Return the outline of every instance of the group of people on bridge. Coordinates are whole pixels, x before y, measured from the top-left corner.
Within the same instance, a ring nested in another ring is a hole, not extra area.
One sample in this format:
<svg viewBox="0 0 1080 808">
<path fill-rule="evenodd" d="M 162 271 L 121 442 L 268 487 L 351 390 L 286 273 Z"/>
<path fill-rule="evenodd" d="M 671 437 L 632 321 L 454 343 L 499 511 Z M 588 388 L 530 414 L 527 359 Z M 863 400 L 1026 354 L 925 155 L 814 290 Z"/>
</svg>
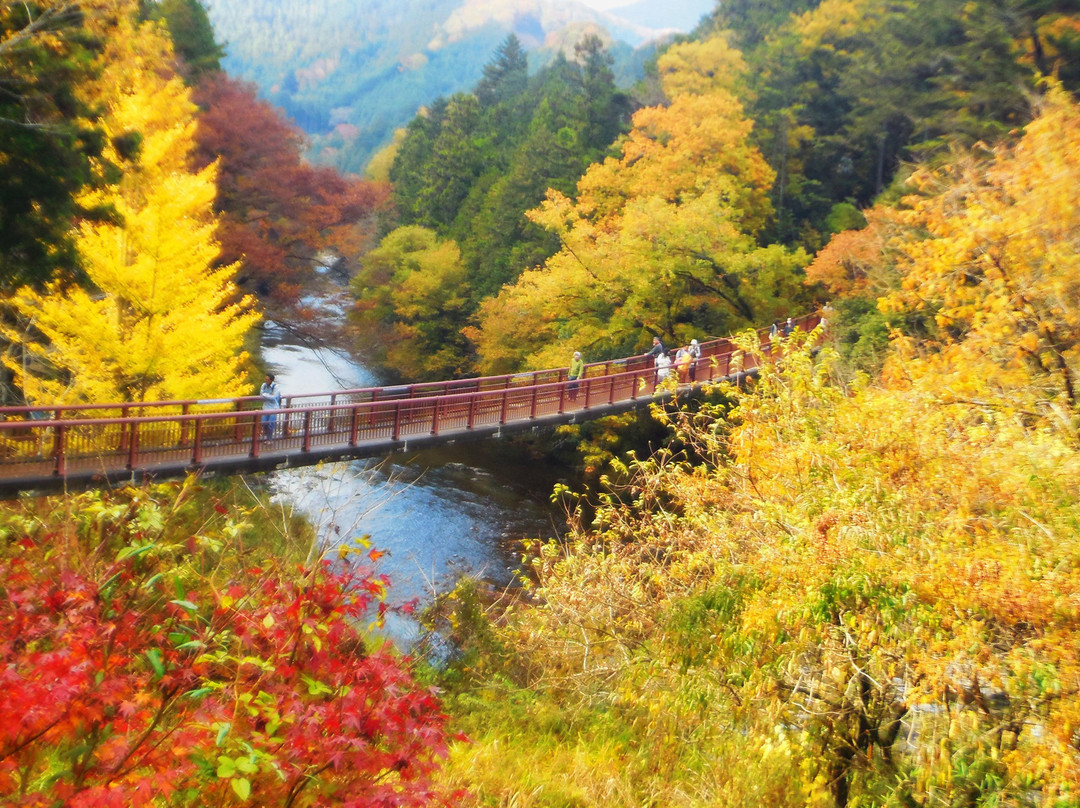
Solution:
<svg viewBox="0 0 1080 808">
<path fill-rule="evenodd" d="M 652 357 L 655 365 L 657 382 L 662 382 L 669 378 L 674 370 L 679 383 L 696 383 L 697 360 L 703 355 L 698 339 L 693 339 L 678 349 L 672 357 L 658 336 L 654 336 L 651 348 L 641 356 Z M 572 402 L 577 400 L 579 382 L 585 375 L 585 365 L 581 351 L 574 351 L 567 372 L 568 381 L 567 390 L 568 397 Z M 282 409 L 282 396 L 273 374 L 267 374 L 259 392 L 265 410 L 273 411 Z M 770 330 L 770 338 L 788 337 L 794 328 L 793 318 L 788 317 L 786 322 L 774 321 Z M 277 424 L 277 414 L 270 412 L 262 417 L 262 429 L 264 440 L 271 441 L 275 435 Z M 826 310 L 832 311 L 826 303 Z"/>
<path fill-rule="evenodd" d="M 672 358 L 660 338 L 654 336 L 652 346 L 643 356 L 652 357 L 656 368 L 657 381 L 661 382 L 668 378 L 674 369 L 681 383 L 694 383 L 696 379 L 696 360 L 701 358 L 701 348 L 698 340 L 694 339 L 678 349 Z M 577 382 L 584 376 L 584 362 L 580 351 L 574 351 L 567 371 L 570 384 L 567 388 L 570 401 L 576 400 L 577 392 Z"/>
<path fill-rule="evenodd" d="M 701 356 L 701 348 L 697 339 L 693 339 L 687 344 L 677 349 L 673 358 L 668 352 L 659 337 L 654 336 L 652 347 L 643 355 L 653 357 L 658 383 L 667 380 L 674 369 L 680 383 L 692 383 L 696 381 L 696 362 Z"/>
</svg>

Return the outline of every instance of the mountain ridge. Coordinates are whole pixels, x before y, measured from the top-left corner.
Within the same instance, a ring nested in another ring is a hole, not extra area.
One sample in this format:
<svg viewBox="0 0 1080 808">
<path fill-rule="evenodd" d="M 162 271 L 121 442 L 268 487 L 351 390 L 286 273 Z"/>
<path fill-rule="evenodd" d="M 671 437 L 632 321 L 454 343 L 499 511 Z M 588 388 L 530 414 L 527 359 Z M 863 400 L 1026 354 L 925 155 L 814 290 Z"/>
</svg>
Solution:
<svg viewBox="0 0 1080 808">
<path fill-rule="evenodd" d="M 225 43 L 226 55 L 221 64 L 229 74 L 256 84 L 260 95 L 282 109 L 311 140 L 310 159 L 360 174 L 373 153 L 391 140 L 393 132 L 438 97 L 472 89 L 498 45 L 513 32 L 530 53 L 530 67 L 535 70 L 561 50 L 569 51 L 584 32 L 596 32 L 608 43 L 620 83 L 627 86 L 641 76 L 642 65 L 655 48 L 677 32 L 677 27 L 651 28 L 638 21 L 653 3 L 646 0 L 601 11 L 577 0 L 345 0 L 276 0 L 272 6 L 252 0 L 206 0 L 206 6 L 219 40 Z M 677 0 L 672 20 L 682 24 L 706 0 Z"/>
</svg>

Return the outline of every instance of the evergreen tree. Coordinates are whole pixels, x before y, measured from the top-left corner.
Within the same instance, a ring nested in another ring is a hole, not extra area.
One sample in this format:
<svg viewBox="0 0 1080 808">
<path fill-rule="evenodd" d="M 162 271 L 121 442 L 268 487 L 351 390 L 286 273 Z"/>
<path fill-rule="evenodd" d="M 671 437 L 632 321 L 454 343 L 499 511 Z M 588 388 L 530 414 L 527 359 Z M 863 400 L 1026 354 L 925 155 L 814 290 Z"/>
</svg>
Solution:
<svg viewBox="0 0 1080 808">
<path fill-rule="evenodd" d="M 613 69 L 614 59 L 596 34 L 588 34 L 575 47 L 576 61 L 580 67 L 580 80 L 585 125 L 581 142 L 590 163 L 612 145 L 618 136 L 627 130 L 632 109 L 628 97 L 616 88 Z"/>
<path fill-rule="evenodd" d="M 493 59 L 483 68 L 483 77 L 475 88 L 475 95 L 483 107 L 490 107 L 520 97 L 525 89 L 527 81 L 527 57 L 519 39 L 511 32 L 497 51 Z"/>
<path fill-rule="evenodd" d="M 410 122 L 390 168 L 389 177 L 394 189 L 393 197 L 395 209 L 401 223 L 406 224 L 420 223 L 423 218 L 420 206 L 421 194 L 427 182 L 426 174 L 434 163 L 434 142 L 442 127 L 449 101 L 440 97 L 428 108 L 422 111 Z"/>
<path fill-rule="evenodd" d="M 188 81 L 195 84 L 202 75 L 221 71 L 220 61 L 225 55 L 224 49 L 216 40 L 206 9 L 201 0 L 157 0 L 148 4 L 147 12 L 149 19 L 163 20 L 168 29 L 176 54 L 182 57 Z"/>
<path fill-rule="evenodd" d="M 484 164 L 484 156 L 481 151 L 483 135 L 479 128 L 481 122 L 479 105 L 475 96 L 457 93 L 447 103 L 445 117 L 432 144 L 432 159 L 428 166 L 417 200 L 417 223 L 443 231 L 451 225 L 458 215 L 459 208 L 468 195 Z"/>
<path fill-rule="evenodd" d="M 0 1 L 0 287 L 10 289 L 24 283 L 45 281 L 59 269 L 73 271 L 78 263 L 70 233 L 74 218 L 87 214 L 74 199 L 80 190 L 93 181 L 92 160 L 100 155 L 105 139 L 89 107 L 78 97 L 77 86 L 93 74 L 91 51 L 98 47 L 76 5 L 64 3 L 27 4 Z"/>
</svg>

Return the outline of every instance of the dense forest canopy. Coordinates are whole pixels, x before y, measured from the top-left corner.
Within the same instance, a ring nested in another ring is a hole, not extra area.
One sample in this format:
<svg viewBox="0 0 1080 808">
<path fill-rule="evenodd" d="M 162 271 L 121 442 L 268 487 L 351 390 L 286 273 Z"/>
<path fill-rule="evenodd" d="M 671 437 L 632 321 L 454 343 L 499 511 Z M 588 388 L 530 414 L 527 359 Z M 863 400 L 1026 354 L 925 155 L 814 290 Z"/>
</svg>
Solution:
<svg viewBox="0 0 1080 808">
<path fill-rule="evenodd" d="M 106 137 L 95 124 L 95 114 L 74 91 L 77 84 L 90 79 L 95 66 L 91 55 L 101 44 L 86 30 L 78 4 L 49 4 L 34 15 L 32 7 L 6 2 L 0 8 L 0 55 L 4 68 L 0 98 L 0 151 L 5 181 L 0 186 L 0 279 L 6 292 L 20 282 L 38 281 L 75 262 L 71 226 L 74 216 L 92 213 L 81 209 L 75 197 L 80 190 L 95 181 L 91 161 L 100 155 Z"/>
<path fill-rule="evenodd" d="M 441 240 L 452 239 L 463 271 L 445 267 L 447 299 L 445 310 L 415 305 L 407 289 L 420 280 L 414 274 L 427 271 L 410 255 L 389 256 L 390 244 L 414 244 L 413 239 L 398 240 L 391 231 L 377 253 L 365 257 L 352 284 L 359 299 L 355 319 L 372 357 L 405 376 L 433 378 L 470 370 L 471 347 L 464 333 L 481 300 L 515 278 L 525 268 L 557 251 L 557 241 L 524 218 L 523 212 L 539 202 L 550 187 L 569 192 L 589 163 L 602 157 L 626 125 L 630 108 L 628 96 L 616 88 L 610 58 L 597 36 L 583 38 L 570 59 L 563 57 L 530 77 L 521 43 L 511 34 L 486 67 L 474 94 L 459 94 L 438 101 L 412 122 L 397 148 L 389 176 L 394 188 L 395 222 L 405 229 L 425 228 Z M 396 271 L 387 273 L 383 256 L 398 265 Z"/>
<path fill-rule="evenodd" d="M 884 3 L 869 1 L 808 3 L 791 15 L 767 13 L 771 5 L 721 5 L 714 18 L 717 28 L 730 28 L 750 67 L 746 96 L 756 127 L 756 140 L 780 176 L 773 195 L 777 215 L 769 236 L 818 249 L 829 234 L 823 222 L 833 204 L 846 199 L 864 207 L 885 189 L 905 161 L 930 158 L 952 145 L 968 145 L 979 140 L 994 141 L 1030 119 L 1030 99 L 1039 76 L 1057 75 L 1074 88 L 1078 53 L 1071 3 L 975 3 L 955 2 Z"/>
<path fill-rule="evenodd" d="M 3 163 L 0 283 L 5 291 L 3 319 L 3 398 L 6 403 L 107 401 L 218 396 L 247 392 L 253 365 L 242 349 L 258 316 L 245 290 L 259 294 L 264 304 L 293 305 L 316 255 L 341 261 L 360 253 L 373 233 L 374 212 L 388 196 L 385 185 L 363 182 L 305 164 L 301 134 L 253 92 L 215 69 L 222 52 L 198 0 L 170 0 L 160 3 L 84 0 L 70 3 L 2 4 L 0 52 L 7 80 L 0 130 Z"/>
<path fill-rule="evenodd" d="M 455 272 L 453 298 L 464 300 L 440 324 L 388 302 L 395 283 L 410 283 L 405 265 L 384 284 L 369 284 L 362 269 L 355 282 L 361 300 L 357 319 L 370 343 L 387 346 L 390 364 L 407 376 L 459 372 L 470 365 L 424 360 L 456 330 L 454 353 L 482 372 L 558 363 L 576 349 L 600 359 L 641 349 L 654 334 L 676 342 L 782 316 L 808 303 L 799 268 L 834 235 L 865 223 L 861 211 L 904 179 L 912 162 L 946 159 L 951 149 L 1008 139 L 1030 119 L 1041 77 L 1056 75 L 1069 90 L 1077 83 L 1076 14 L 1061 3 L 1022 4 L 1009 8 L 947 0 L 930 3 L 831 2 L 722 4 L 696 35 L 667 49 L 657 62 L 656 79 L 628 95 L 611 85 L 610 61 L 596 41 L 524 81 L 524 60 L 515 67 L 514 39 L 501 46 L 472 93 L 441 99 L 415 118 L 395 147 L 391 170 L 398 223 L 425 227 L 458 245 L 466 275 Z M 631 124 L 627 114 L 642 103 Z"/>
</svg>

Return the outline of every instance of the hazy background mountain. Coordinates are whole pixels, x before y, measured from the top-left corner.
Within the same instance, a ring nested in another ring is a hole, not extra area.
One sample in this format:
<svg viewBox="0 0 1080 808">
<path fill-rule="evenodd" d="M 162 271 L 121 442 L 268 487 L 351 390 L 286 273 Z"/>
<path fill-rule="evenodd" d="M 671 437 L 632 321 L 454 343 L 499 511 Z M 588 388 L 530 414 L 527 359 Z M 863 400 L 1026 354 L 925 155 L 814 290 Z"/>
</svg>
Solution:
<svg viewBox="0 0 1080 808">
<path fill-rule="evenodd" d="M 574 45 L 586 32 L 596 32 L 609 44 L 619 85 L 628 86 L 638 79 L 656 46 L 677 32 L 690 30 L 715 4 L 714 0 L 638 0 L 629 4 L 615 0 L 288 0 L 208 0 L 206 5 L 219 40 L 225 43 L 227 54 L 222 65 L 231 75 L 254 82 L 262 96 L 284 110 L 312 138 L 311 158 L 349 172 L 362 172 L 372 154 L 424 106 L 441 96 L 473 88 L 506 34 L 514 32 L 528 51 L 532 70 L 563 50 L 572 55 Z"/>
</svg>

